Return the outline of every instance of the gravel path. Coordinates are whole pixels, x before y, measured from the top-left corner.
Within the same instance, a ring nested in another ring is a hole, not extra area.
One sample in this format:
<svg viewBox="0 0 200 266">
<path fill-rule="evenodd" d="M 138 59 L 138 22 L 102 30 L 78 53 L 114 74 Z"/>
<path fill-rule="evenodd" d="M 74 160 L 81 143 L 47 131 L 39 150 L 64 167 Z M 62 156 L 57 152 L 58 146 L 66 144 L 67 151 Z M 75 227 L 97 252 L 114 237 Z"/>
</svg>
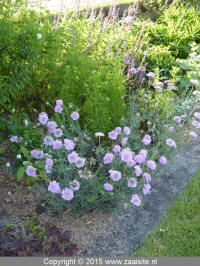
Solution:
<svg viewBox="0 0 200 266">
<path fill-rule="evenodd" d="M 129 209 L 123 216 L 114 218 L 103 226 L 104 235 L 96 237 L 91 236 L 87 249 L 80 252 L 79 255 L 92 256 L 118 256 L 129 255 L 137 249 L 141 245 L 146 233 L 151 232 L 156 226 L 161 218 L 166 215 L 169 206 L 181 193 L 185 188 L 188 182 L 200 166 L 200 143 L 194 143 L 180 150 L 180 151 L 160 172 L 159 176 L 151 182 L 152 187 L 152 191 L 150 195 L 146 196 L 143 207 L 136 208 L 136 207 Z"/>
</svg>

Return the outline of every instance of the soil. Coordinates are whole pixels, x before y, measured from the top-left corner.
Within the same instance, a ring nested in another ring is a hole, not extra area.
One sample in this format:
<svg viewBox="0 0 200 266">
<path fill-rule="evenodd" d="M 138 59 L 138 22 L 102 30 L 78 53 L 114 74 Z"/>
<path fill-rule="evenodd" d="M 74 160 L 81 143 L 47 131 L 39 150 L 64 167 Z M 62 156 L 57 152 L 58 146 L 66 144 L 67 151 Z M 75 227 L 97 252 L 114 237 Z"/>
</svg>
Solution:
<svg viewBox="0 0 200 266">
<path fill-rule="evenodd" d="M 38 224 L 42 228 L 48 223 L 55 225 L 63 231 L 68 230 L 72 232 L 72 241 L 78 245 L 79 249 L 78 256 L 118 256 L 129 255 L 137 249 L 141 245 L 147 232 L 151 232 L 156 226 L 161 218 L 165 216 L 170 205 L 182 192 L 200 165 L 200 142 L 193 142 L 185 147 L 180 149 L 176 155 L 175 154 L 165 167 L 160 168 L 156 177 L 151 182 L 152 189 L 151 194 L 144 197 L 143 206 L 129 208 L 120 216 L 114 216 L 108 213 L 104 212 L 96 214 L 92 212 L 80 216 L 74 215 L 68 210 L 59 215 L 50 208 L 41 205 L 43 197 L 42 192 L 36 189 L 27 189 L 26 185 L 18 182 L 6 166 L 6 161 L 10 160 L 9 155 L 9 147 L 4 161 L 1 161 L 0 176 L 0 228 L 4 226 L 6 221 L 10 223 L 10 228 L 15 231 L 16 235 L 23 234 L 27 239 L 29 235 L 25 228 L 27 223 L 26 216 L 36 216 Z"/>
</svg>

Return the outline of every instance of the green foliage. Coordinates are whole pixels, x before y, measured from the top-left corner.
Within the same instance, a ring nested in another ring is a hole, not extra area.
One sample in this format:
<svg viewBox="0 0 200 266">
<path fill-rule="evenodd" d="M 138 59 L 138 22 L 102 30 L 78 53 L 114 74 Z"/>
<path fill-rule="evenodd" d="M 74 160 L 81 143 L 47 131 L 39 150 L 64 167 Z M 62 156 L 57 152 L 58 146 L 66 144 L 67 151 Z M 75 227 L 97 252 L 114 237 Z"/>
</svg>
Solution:
<svg viewBox="0 0 200 266">
<path fill-rule="evenodd" d="M 190 47 L 189 44 L 194 41 L 198 43 L 200 42 L 200 12 L 194 7 L 189 7 L 179 3 L 169 6 L 168 8 L 164 8 L 162 15 L 154 22 L 150 21 L 139 22 L 137 26 L 140 30 L 145 24 L 144 32 L 147 34 L 150 45 L 149 53 L 147 56 L 148 68 L 150 69 L 156 66 L 160 68 L 165 70 L 164 74 L 166 74 L 170 77 L 169 73 L 169 69 L 171 69 L 176 58 L 183 59 L 187 57 L 190 51 Z"/>
<path fill-rule="evenodd" d="M 191 52 L 188 57 L 187 59 L 177 59 L 176 62 L 176 67 L 175 65 L 171 72 L 175 82 L 177 83 L 179 90 L 180 93 L 187 90 L 195 88 L 200 91 L 200 45 L 195 44 L 197 43 L 192 43 L 191 46 Z"/>
<path fill-rule="evenodd" d="M 13 107 L 22 107 L 22 105 L 26 104 L 26 110 L 31 110 L 36 103 L 45 101 L 50 96 L 48 95 L 54 96 L 59 85 L 59 78 L 57 74 L 59 69 L 58 60 L 62 53 L 62 45 L 59 30 L 54 32 L 52 23 L 48 23 L 48 18 L 43 20 L 44 26 L 40 25 L 39 15 L 36 12 L 26 9 L 26 5 L 21 1 L 16 1 L 16 3 L 9 1 L 6 3 L 1 3 L 0 8 L 1 12 L 0 23 L 0 39 L 1 47 L 0 62 L 1 66 L 0 73 L 0 88 L 1 96 L 0 103 L 2 110 L 8 110 Z M 38 38 L 38 34 L 41 34 L 41 38 Z M 20 6 L 17 5 L 21 2 Z"/>
<path fill-rule="evenodd" d="M 99 62 L 99 55 L 89 55 L 86 51 L 89 42 L 86 33 L 90 25 L 79 18 L 71 28 L 70 20 L 63 23 L 63 26 L 56 27 L 48 16 L 44 17 L 41 25 L 39 15 L 35 12 L 26 9 L 22 1 L 20 6 L 16 5 L 11 2 L 5 4 L 1 4 L 0 10 L 5 10 L 0 18 L 0 42 L 2 47 L 1 51 L 0 60 L 1 67 L 0 72 L 0 88 L 1 98 L 0 100 L 1 112 L 9 110 L 14 107 L 22 108 L 29 112 L 40 103 L 45 103 L 46 99 L 50 102 L 57 96 L 63 98 L 66 104 L 72 103 L 84 110 L 83 113 L 86 114 L 82 122 L 89 123 L 89 127 L 93 132 L 98 129 L 103 128 L 105 131 L 118 123 L 120 118 L 124 113 L 124 105 L 123 98 L 125 94 L 124 77 L 122 73 L 120 61 L 114 60 L 114 56 L 103 64 Z M 93 22 L 94 26 L 91 38 L 97 38 L 99 29 L 99 20 L 97 23 Z M 75 43 L 73 43 L 73 28 L 77 27 L 76 39 Z M 105 105 L 103 101 L 110 102 L 110 105 Z M 16 15 L 11 17 L 11 13 Z M 103 49 L 100 54 L 103 55 Z M 101 116 L 101 120 L 97 119 Z"/>
</svg>

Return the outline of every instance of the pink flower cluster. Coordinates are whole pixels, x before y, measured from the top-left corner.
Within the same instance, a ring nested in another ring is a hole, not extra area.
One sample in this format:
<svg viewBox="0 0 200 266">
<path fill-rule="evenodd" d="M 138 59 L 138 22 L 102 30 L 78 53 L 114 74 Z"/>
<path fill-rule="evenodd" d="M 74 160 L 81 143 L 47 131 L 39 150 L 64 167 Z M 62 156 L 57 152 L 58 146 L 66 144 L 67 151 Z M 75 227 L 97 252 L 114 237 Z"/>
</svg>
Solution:
<svg viewBox="0 0 200 266">
<path fill-rule="evenodd" d="M 63 103 L 64 102 L 60 99 L 58 100 L 56 100 L 56 105 L 54 109 L 55 112 L 58 113 L 62 113 L 63 109 L 62 107 Z"/>
<path fill-rule="evenodd" d="M 36 159 L 43 159 L 44 157 L 44 153 L 45 152 L 41 151 L 35 149 L 31 151 L 31 155 Z"/>
<path fill-rule="evenodd" d="M 67 158 L 70 164 L 75 164 L 77 168 L 81 168 L 84 167 L 86 161 L 85 158 L 83 158 L 79 157 L 77 153 L 75 151 L 71 153 L 70 153 Z"/>
<path fill-rule="evenodd" d="M 149 194 L 151 190 L 151 175 L 148 173 L 149 169 L 154 172 L 157 166 L 155 161 L 148 158 L 148 153 L 147 149 L 142 149 L 136 154 L 128 147 L 132 140 L 128 143 L 129 135 L 131 134 L 131 130 L 127 125 L 125 128 L 117 127 L 108 133 L 108 137 L 113 141 L 112 152 L 107 151 L 103 158 L 104 167 L 106 170 L 108 181 L 102 183 L 102 186 L 108 195 L 112 195 L 110 192 L 114 190 L 114 186 L 121 183 L 125 180 L 129 190 L 134 190 L 134 188 L 139 187 L 138 183 L 141 178 L 144 184 L 142 189 L 143 195 Z M 46 125 L 49 135 L 44 137 L 43 142 L 45 146 L 51 147 L 50 153 L 48 154 L 36 149 L 31 151 L 31 155 L 36 159 L 45 159 L 45 169 L 47 174 L 50 174 L 60 160 L 53 160 L 51 155 L 57 153 L 53 150 L 63 149 L 60 151 L 67 152 L 66 157 L 67 167 L 72 167 L 74 174 L 78 173 L 78 178 L 69 182 L 68 186 L 61 190 L 60 184 L 55 180 L 51 181 L 48 186 L 48 191 L 49 191 L 55 194 L 60 194 L 61 198 L 67 201 L 71 201 L 74 197 L 74 193 L 80 189 L 81 183 L 76 179 L 82 178 L 91 180 L 95 176 L 90 170 L 90 161 L 86 162 L 86 159 L 79 156 L 78 151 L 75 151 L 79 145 L 79 143 L 75 143 L 79 140 L 79 136 L 77 136 L 72 140 L 65 135 L 67 130 L 60 122 L 50 121 L 46 113 L 43 112 L 39 114 L 39 121 L 41 125 Z M 130 201 L 133 205 L 140 206 L 142 197 L 137 194 L 132 194 Z M 62 113 L 63 109 L 63 102 L 61 99 L 56 101 L 56 105 L 54 109 L 56 113 Z M 36 168 L 29 165 L 26 169 L 26 174 L 29 176 L 36 177 Z M 148 134 L 146 134 L 141 141 L 146 146 L 150 145 L 152 141 L 152 137 Z M 176 143 L 170 137 L 164 142 L 170 147 L 176 147 Z M 70 114 L 71 119 L 75 121 L 80 117 L 79 112 L 75 111 Z M 167 161 L 166 157 L 162 156 L 157 161 L 162 165 L 166 165 Z M 176 116 L 172 119 L 177 123 L 181 123 L 182 116 Z M 200 128 L 200 122 L 193 120 L 193 124 L 196 128 Z M 98 132 L 94 135 L 99 138 L 105 136 L 103 132 Z M 19 138 L 17 136 L 13 136 L 10 140 L 12 142 L 17 142 Z M 125 166 L 128 174 L 124 171 L 115 170 Z M 160 86 L 162 90 L 163 84 L 156 82 L 155 88 Z M 200 113 L 196 112 L 194 116 L 200 120 Z M 195 132 L 191 131 L 189 136 L 197 137 Z M 170 133 L 173 129 L 173 127 L 169 127 Z M 133 173 L 129 174 L 131 170 Z M 61 152 L 58 155 L 63 153 Z"/>
<path fill-rule="evenodd" d="M 71 201 L 74 197 L 74 191 L 78 191 L 80 187 L 80 182 L 75 179 L 71 182 L 69 184 L 69 188 L 66 187 L 65 189 L 61 190 L 61 188 L 58 182 L 56 181 L 55 180 L 50 182 L 48 186 L 48 191 L 49 191 L 55 194 L 61 194 L 61 196 L 64 200 L 69 201 Z"/>
</svg>

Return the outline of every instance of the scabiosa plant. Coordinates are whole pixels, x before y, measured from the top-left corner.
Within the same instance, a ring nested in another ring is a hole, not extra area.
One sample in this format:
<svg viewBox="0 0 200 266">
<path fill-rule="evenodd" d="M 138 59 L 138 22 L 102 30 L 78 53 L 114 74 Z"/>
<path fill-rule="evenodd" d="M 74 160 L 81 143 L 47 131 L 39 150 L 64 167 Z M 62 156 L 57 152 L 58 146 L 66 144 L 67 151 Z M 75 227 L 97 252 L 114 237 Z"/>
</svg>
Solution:
<svg viewBox="0 0 200 266">
<path fill-rule="evenodd" d="M 113 185 L 108 183 L 105 183 L 104 185 L 104 189 L 107 191 L 112 191 L 113 189 Z"/>
<path fill-rule="evenodd" d="M 74 195 L 73 190 L 72 190 L 68 188 L 64 188 L 66 189 L 62 190 L 61 195 L 62 193 L 62 198 L 67 201 L 69 201 L 73 199 Z"/>
<path fill-rule="evenodd" d="M 193 131 L 191 131 L 190 130 L 189 135 L 195 139 L 199 136 Z"/>
<path fill-rule="evenodd" d="M 91 138 L 90 133 L 81 129 L 78 119 L 80 115 L 77 111 L 73 112 L 65 107 L 61 99 L 56 101 L 56 106 L 63 108 L 61 114 L 55 110 L 54 118 L 49 119 L 47 114 L 41 113 L 39 116 L 41 120 L 41 115 L 46 117 L 46 123 L 42 122 L 39 128 L 41 130 L 42 148 L 23 152 L 28 153 L 27 158 L 19 172 L 20 176 L 24 171 L 28 178 L 32 178 L 32 182 L 36 182 L 40 179 L 44 179 L 46 186 L 46 191 L 45 196 L 49 203 L 60 211 L 67 207 L 79 213 L 85 210 L 100 210 L 102 209 L 110 211 L 123 207 L 124 202 L 129 196 L 129 205 L 141 206 L 143 196 L 150 193 L 151 185 L 151 176 L 148 171 L 155 171 L 157 167 L 156 160 L 162 165 L 166 165 L 167 159 L 163 156 L 154 158 L 155 153 L 151 151 L 151 137 L 148 133 L 142 138 L 135 137 L 133 127 L 123 124 L 108 132 L 108 137 L 105 143 L 97 143 Z M 171 139 L 167 139 L 163 145 L 172 147 L 176 146 L 175 142 Z M 102 137 L 106 135 L 102 132 L 96 132 L 95 137 Z M 21 137 L 14 136 L 11 141 L 15 141 Z M 139 119 L 134 113 L 134 118 Z M 170 134 L 172 133 L 167 130 L 167 125 L 166 130 Z M 109 141 L 110 145 L 104 145 L 108 143 Z"/>
<path fill-rule="evenodd" d="M 143 193 L 145 195 L 150 193 L 151 185 L 149 184 L 144 184 Z"/>
<path fill-rule="evenodd" d="M 146 145 L 149 145 L 151 142 L 151 136 L 149 135 L 145 135 L 143 139 L 142 138 L 142 142 Z"/>
<path fill-rule="evenodd" d="M 181 123 L 181 117 L 179 116 L 175 116 L 173 119 L 175 122 L 180 123 Z"/>
<path fill-rule="evenodd" d="M 104 164 L 110 164 L 114 158 L 114 155 L 111 153 L 106 153 L 106 154 L 103 159 L 104 159 Z"/>
<path fill-rule="evenodd" d="M 109 132 L 108 134 L 109 138 L 113 140 L 117 139 L 118 135 L 118 133 L 117 132 L 113 130 L 114 131 Z"/>
<path fill-rule="evenodd" d="M 162 156 L 161 156 L 159 160 L 160 164 L 165 165 L 167 164 L 167 160 L 166 157 Z"/>
<path fill-rule="evenodd" d="M 52 192 L 53 193 L 60 194 L 61 193 L 61 189 L 59 183 L 56 181 L 51 181 L 48 186 L 48 191 Z"/>
<path fill-rule="evenodd" d="M 80 116 L 78 112 L 76 111 L 75 111 L 71 113 L 71 118 L 74 120 L 78 120 Z"/>
<path fill-rule="evenodd" d="M 141 200 L 140 197 L 136 194 L 133 194 L 130 201 L 133 205 L 138 206 L 142 205 L 141 204 Z"/>
<path fill-rule="evenodd" d="M 169 139 L 166 140 L 166 144 L 171 147 L 175 147 L 176 149 L 177 146 L 174 140 L 173 140 L 169 138 Z"/>
<path fill-rule="evenodd" d="M 40 123 L 44 125 L 45 124 L 48 122 L 48 115 L 44 112 L 39 114 L 39 119 L 38 119 Z"/>
<path fill-rule="evenodd" d="M 26 174 L 29 176 L 34 177 L 36 177 L 36 168 L 32 166 L 28 166 L 26 170 Z"/>
</svg>

